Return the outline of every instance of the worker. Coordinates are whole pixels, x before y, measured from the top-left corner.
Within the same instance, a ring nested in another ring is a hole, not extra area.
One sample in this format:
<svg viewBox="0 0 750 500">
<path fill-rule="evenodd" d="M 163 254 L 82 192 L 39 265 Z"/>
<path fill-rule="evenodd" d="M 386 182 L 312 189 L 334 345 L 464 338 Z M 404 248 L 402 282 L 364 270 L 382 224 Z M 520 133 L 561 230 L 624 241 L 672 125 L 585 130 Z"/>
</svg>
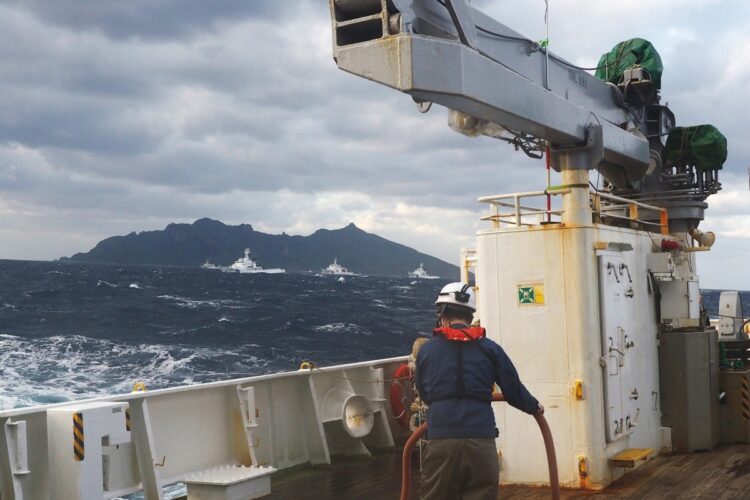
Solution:
<svg viewBox="0 0 750 500">
<path fill-rule="evenodd" d="M 508 356 L 500 346 L 486 337 L 484 328 L 471 325 L 476 306 L 475 291 L 468 285 L 458 282 L 444 285 L 436 300 L 438 323 L 430 340 L 421 346 L 416 359 L 416 385 L 419 395 L 427 406 L 427 429 L 422 452 L 422 500 L 450 499 L 477 500 L 495 500 L 498 494 L 499 468 L 495 439 L 498 435 L 491 403 L 494 384 L 498 385 L 507 403 L 528 414 L 542 414 L 545 410 L 520 381 L 516 370 Z"/>
</svg>

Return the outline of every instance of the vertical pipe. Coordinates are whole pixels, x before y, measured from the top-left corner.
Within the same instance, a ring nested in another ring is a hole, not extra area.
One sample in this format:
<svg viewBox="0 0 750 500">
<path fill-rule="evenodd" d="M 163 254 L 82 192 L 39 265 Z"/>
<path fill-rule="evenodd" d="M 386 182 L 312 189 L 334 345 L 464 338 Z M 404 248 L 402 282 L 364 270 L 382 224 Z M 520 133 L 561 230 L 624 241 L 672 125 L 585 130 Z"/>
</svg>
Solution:
<svg viewBox="0 0 750 500">
<path fill-rule="evenodd" d="M 468 253 L 468 249 L 462 247 L 461 252 L 461 260 L 460 277 L 460 281 L 464 283 L 469 284 L 469 268 Z"/>
<path fill-rule="evenodd" d="M 562 169 L 562 177 L 563 185 L 569 190 L 563 196 L 563 223 L 570 226 L 591 225 L 592 221 L 591 210 L 589 200 L 589 187 L 588 189 L 589 175 L 588 170 L 584 169 Z"/>
<path fill-rule="evenodd" d="M 547 90 L 550 90 L 549 77 L 549 0 L 545 0 L 545 16 L 546 36 L 545 59 L 545 86 Z"/>
<path fill-rule="evenodd" d="M 551 221 L 551 194 L 549 193 L 549 189 L 551 185 L 551 166 L 550 149 L 549 142 L 547 142 L 545 153 L 546 167 L 546 179 L 547 183 L 546 188 L 546 199 L 547 221 L 549 224 Z"/>
</svg>

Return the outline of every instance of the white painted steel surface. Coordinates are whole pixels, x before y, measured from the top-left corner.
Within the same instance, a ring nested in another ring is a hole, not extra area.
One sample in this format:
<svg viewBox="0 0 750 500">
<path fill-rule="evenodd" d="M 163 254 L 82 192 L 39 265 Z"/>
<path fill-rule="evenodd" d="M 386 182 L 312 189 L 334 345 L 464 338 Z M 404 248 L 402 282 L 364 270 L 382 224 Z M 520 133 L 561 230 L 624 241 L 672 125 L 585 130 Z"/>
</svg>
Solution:
<svg viewBox="0 0 750 500">
<path fill-rule="evenodd" d="M 187 495 L 190 500 L 248 500 L 262 497 L 271 493 L 271 480 L 270 475 L 277 470 L 271 467 L 225 465 L 216 467 L 194 474 L 187 475 L 184 480 L 187 486 Z"/>
<path fill-rule="evenodd" d="M 478 274 L 480 317 L 489 337 L 499 342 L 515 363 L 522 380 L 545 407 L 555 441 L 561 484 L 573 487 L 604 487 L 623 473 L 623 469 L 609 467 L 608 459 L 627 448 L 661 448 L 658 366 L 654 289 L 649 285 L 647 259 L 654 246 L 648 234 L 643 231 L 588 223 L 581 225 L 561 224 L 528 228 L 492 229 L 478 233 Z M 633 343 L 624 357 L 624 366 L 618 366 L 617 380 L 610 398 L 617 401 L 617 411 L 636 419 L 637 425 L 608 442 L 605 415 L 607 393 L 604 381 L 609 362 L 603 340 L 599 271 L 596 242 L 610 242 L 625 251 L 600 253 L 617 262 L 620 289 L 611 290 L 613 283 L 601 283 L 603 293 L 633 293 L 626 311 L 611 318 L 604 328 L 622 329 L 618 344 Z M 497 445 L 503 456 L 501 481 L 508 483 L 545 484 L 548 480 L 542 441 L 531 418 L 506 405 L 496 405 L 495 410 L 501 434 Z M 543 291 L 543 303 L 521 303 L 519 293 L 522 288 L 537 287 Z M 589 476 L 582 482 L 578 472 L 579 458 L 586 458 Z M 622 262 L 627 265 L 632 281 L 624 285 L 619 267 Z M 579 401 L 575 398 L 575 381 L 582 381 L 584 398 Z M 585 220 L 578 203 L 570 203 L 577 214 L 575 220 Z M 633 390 L 637 390 L 638 400 L 630 399 Z"/>
<path fill-rule="evenodd" d="M 161 486 L 183 480 L 185 476 L 227 465 L 267 465 L 280 469 L 306 463 L 314 464 L 329 463 L 332 454 L 369 454 L 370 449 L 394 446 L 393 435 L 405 433 L 394 420 L 385 398 L 388 379 L 399 365 L 407 361 L 407 356 L 303 371 L 288 372 L 182 387 L 112 396 L 84 401 L 17 409 L 0 412 L 0 473 L 0 500 L 109 499 L 145 487 L 148 498 L 161 498 Z M 74 461 L 72 413 L 83 412 L 85 432 L 85 459 L 79 462 Z M 346 398 L 325 400 L 332 390 Z M 130 431 L 126 423 L 126 408 L 130 416 Z M 371 414 L 362 413 L 363 408 L 372 410 Z"/>
<path fill-rule="evenodd" d="M 718 330 L 720 340 L 743 340 L 748 337 L 743 331 L 744 317 L 740 293 L 737 291 L 724 291 L 720 293 Z"/>
</svg>

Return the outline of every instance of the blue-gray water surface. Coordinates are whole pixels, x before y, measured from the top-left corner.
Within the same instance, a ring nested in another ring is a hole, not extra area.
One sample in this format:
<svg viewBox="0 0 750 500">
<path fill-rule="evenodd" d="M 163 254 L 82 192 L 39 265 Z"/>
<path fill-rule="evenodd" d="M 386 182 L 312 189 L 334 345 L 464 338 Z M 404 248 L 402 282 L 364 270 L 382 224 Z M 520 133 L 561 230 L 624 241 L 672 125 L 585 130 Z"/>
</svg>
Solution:
<svg viewBox="0 0 750 500">
<path fill-rule="evenodd" d="M 231 274 L 197 268 L 98 265 L 0 260 L 0 409 L 62 401 L 116 392 L 130 392 L 135 382 L 144 382 L 149 389 L 297 369 L 303 359 L 326 365 L 397 356 L 409 353 L 415 336 L 429 331 L 434 322 L 433 299 L 443 281 L 380 277 L 348 277 L 342 282 L 335 277 L 294 274 L 274 275 Z"/>
<path fill-rule="evenodd" d="M 347 277 L 343 283 L 332 277 L 294 274 L 276 275 L 238 275 L 194 268 L 100 265 L 0 260 L 0 409 L 71 400 L 110 393 L 129 392 L 137 381 L 156 388 L 297 369 L 302 360 L 312 360 L 322 366 L 409 354 L 415 336 L 429 332 L 434 323 L 433 299 L 444 280 L 416 280 L 396 277 Z M 718 308 L 718 291 L 704 290 L 704 304 L 713 316 Z M 750 294 L 745 293 L 744 304 L 750 304 Z"/>
</svg>

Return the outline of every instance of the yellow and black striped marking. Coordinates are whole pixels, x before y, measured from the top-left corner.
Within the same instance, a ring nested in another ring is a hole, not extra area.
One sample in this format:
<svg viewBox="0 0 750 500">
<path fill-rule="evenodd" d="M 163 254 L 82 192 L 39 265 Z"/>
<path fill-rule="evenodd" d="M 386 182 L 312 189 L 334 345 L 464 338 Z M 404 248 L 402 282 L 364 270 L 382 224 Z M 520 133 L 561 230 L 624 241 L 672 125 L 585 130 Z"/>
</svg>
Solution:
<svg viewBox="0 0 750 500">
<path fill-rule="evenodd" d="M 73 443 L 74 453 L 74 457 L 76 461 L 83 461 L 85 456 L 84 433 L 83 418 L 82 413 L 78 412 L 73 415 L 73 429 L 74 439 Z"/>
<path fill-rule="evenodd" d="M 741 402 L 741 409 L 744 419 L 750 420 L 750 383 L 747 376 L 742 378 L 742 382 L 740 390 Z"/>
<path fill-rule="evenodd" d="M 131 430 L 131 417 L 129 408 L 127 408 L 125 412 L 125 416 L 126 430 L 129 431 Z"/>
</svg>

